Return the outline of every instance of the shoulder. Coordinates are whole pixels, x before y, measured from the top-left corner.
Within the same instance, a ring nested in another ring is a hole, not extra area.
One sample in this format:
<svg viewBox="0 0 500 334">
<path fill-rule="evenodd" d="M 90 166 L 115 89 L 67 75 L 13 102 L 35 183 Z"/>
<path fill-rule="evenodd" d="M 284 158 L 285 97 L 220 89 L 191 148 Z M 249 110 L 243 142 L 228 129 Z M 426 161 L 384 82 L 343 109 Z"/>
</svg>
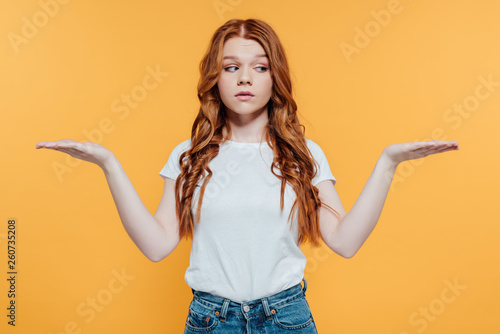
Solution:
<svg viewBox="0 0 500 334">
<path fill-rule="evenodd" d="M 172 153 L 179 155 L 184 151 L 188 150 L 190 148 L 191 144 L 191 138 L 188 139 L 176 145 L 172 151 Z"/>
<path fill-rule="evenodd" d="M 189 139 L 181 142 L 176 145 L 170 152 L 169 158 L 169 162 L 174 163 L 176 163 L 180 157 L 181 154 L 185 151 L 189 149 L 191 145 L 191 139 Z"/>
<path fill-rule="evenodd" d="M 311 139 L 307 138 L 305 138 L 306 143 L 307 145 L 310 149 L 313 148 L 319 148 L 319 145 Z"/>
<path fill-rule="evenodd" d="M 316 142 L 308 138 L 305 138 L 306 143 L 309 149 L 315 158 L 318 158 L 324 154 L 322 149 L 321 148 Z"/>
</svg>

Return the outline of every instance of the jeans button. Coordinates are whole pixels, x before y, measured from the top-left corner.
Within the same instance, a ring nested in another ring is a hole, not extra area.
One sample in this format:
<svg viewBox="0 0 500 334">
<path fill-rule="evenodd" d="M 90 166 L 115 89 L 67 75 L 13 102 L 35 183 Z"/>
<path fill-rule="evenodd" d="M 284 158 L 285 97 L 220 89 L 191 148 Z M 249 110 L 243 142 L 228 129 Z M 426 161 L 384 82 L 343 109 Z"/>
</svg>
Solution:
<svg viewBox="0 0 500 334">
<path fill-rule="evenodd" d="M 248 305 L 245 305 L 243 308 L 244 311 L 247 312 L 251 309 L 250 308 Z"/>
</svg>

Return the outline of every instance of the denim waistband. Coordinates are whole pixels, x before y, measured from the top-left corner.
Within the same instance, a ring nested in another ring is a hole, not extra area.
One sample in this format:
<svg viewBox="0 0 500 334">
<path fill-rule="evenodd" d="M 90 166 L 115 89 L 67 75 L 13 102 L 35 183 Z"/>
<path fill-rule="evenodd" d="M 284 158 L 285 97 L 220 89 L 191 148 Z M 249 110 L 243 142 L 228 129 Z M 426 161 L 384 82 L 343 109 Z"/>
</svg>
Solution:
<svg viewBox="0 0 500 334">
<path fill-rule="evenodd" d="M 297 298 L 304 296 L 307 289 L 307 281 L 303 277 L 304 287 L 300 283 L 290 288 L 270 296 L 241 303 L 236 302 L 229 299 L 213 295 L 209 293 L 191 289 L 195 300 L 207 307 L 213 309 L 216 313 L 216 315 L 220 315 L 222 319 L 225 319 L 228 312 L 237 314 L 241 314 L 247 317 L 253 313 L 263 311 L 267 317 L 270 317 L 272 313 L 271 308 L 276 308 Z"/>
</svg>

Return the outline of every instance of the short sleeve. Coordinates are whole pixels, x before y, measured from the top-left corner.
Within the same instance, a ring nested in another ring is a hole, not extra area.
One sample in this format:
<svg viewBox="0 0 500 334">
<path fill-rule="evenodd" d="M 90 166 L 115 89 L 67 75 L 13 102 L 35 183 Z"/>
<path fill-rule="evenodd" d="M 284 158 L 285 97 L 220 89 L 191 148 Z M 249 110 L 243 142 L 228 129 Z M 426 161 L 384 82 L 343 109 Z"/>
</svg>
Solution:
<svg viewBox="0 0 500 334">
<path fill-rule="evenodd" d="M 188 149 L 189 149 L 190 145 L 191 139 L 189 139 L 177 145 L 172 151 L 166 163 L 162 169 L 159 174 L 163 178 L 167 177 L 175 180 L 182 171 L 179 164 L 179 159 L 181 154 Z"/>
<path fill-rule="evenodd" d="M 311 152 L 317 163 L 318 170 L 316 176 L 313 178 L 312 183 L 315 186 L 322 181 L 327 180 L 332 180 L 334 185 L 336 185 L 336 180 L 332 173 L 326 156 L 320 146 L 316 143 L 310 139 L 305 138 L 308 145 L 308 147 Z"/>
</svg>

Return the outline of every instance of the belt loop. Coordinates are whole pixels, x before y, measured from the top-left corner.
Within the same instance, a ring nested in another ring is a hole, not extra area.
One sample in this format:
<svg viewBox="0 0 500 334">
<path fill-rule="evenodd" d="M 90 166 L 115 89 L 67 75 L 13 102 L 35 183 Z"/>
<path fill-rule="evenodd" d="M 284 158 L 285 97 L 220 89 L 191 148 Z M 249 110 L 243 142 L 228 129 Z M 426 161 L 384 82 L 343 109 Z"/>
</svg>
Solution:
<svg viewBox="0 0 500 334">
<path fill-rule="evenodd" d="M 221 318 L 225 320 L 227 313 L 228 308 L 230 300 L 229 299 L 225 299 L 222 306 L 221 313 Z"/>
<path fill-rule="evenodd" d="M 307 289 L 307 282 L 305 278 L 305 276 L 302 281 L 304 282 L 304 283 L 303 291 L 304 295 Z"/>
<path fill-rule="evenodd" d="M 262 298 L 262 302 L 265 314 L 267 317 L 271 317 L 271 313 L 268 303 L 267 298 Z"/>
</svg>

